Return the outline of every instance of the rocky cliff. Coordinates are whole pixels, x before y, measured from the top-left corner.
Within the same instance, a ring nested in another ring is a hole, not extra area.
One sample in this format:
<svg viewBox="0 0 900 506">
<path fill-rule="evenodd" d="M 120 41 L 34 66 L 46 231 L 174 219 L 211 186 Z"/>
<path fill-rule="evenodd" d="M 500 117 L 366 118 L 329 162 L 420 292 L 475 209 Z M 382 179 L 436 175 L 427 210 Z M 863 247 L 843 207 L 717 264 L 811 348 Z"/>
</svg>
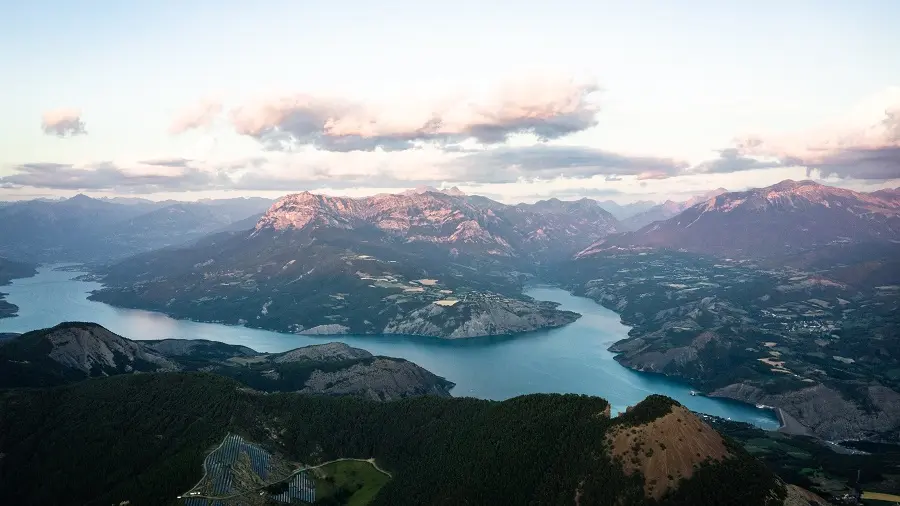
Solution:
<svg viewBox="0 0 900 506">
<path fill-rule="evenodd" d="M 708 395 L 733 399 L 749 403 L 779 407 L 793 419 L 784 426 L 787 431 L 801 434 L 806 431 L 828 440 L 837 441 L 848 439 L 856 439 L 869 434 L 884 434 L 895 430 L 900 423 L 900 393 L 879 385 L 871 385 L 860 389 L 859 395 L 851 399 L 837 390 L 821 384 L 802 389 L 776 394 L 770 394 L 755 386 L 743 383 L 735 383 L 713 391 Z"/>
</svg>

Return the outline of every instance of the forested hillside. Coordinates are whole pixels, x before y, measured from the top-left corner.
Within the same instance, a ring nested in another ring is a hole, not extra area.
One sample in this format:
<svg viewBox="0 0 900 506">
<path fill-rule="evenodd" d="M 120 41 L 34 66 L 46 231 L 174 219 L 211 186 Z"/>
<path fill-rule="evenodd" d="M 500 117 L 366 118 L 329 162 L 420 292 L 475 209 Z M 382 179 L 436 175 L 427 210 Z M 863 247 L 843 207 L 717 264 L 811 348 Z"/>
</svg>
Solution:
<svg viewBox="0 0 900 506">
<path fill-rule="evenodd" d="M 200 477 L 203 455 L 228 432 L 237 433 L 301 463 L 317 463 L 340 457 L 373 457 L 394 476 L 376 497 L 373 504 L 648 504 L 742 504 L 781 504 L 785 490 L 776 477 L 738 447 L 730 448 L 728 458 L 705 461 L 657 502 L 650 498 L 641 472 L 626 474 L 621 461 L 612 459 L 605 436 L 613 425 L 632 429 L 669 413 L 676 402 L 656 396 L 624 418 L 609 420 L 605 399 L 573 395 L 530 395 L 499 402 L 429 397 L 378 403 L 358 398 L 246 393 L 238 383 L 220 376 L 198 373 L 136 374 L 92 380 L 53 389 L 7 391 L 0 396 L 0 492 L 6 504 L 116 504 L 127 499 L 132 504 L 173 504 L 176 496 L 191 487 Z"/>
</svg>

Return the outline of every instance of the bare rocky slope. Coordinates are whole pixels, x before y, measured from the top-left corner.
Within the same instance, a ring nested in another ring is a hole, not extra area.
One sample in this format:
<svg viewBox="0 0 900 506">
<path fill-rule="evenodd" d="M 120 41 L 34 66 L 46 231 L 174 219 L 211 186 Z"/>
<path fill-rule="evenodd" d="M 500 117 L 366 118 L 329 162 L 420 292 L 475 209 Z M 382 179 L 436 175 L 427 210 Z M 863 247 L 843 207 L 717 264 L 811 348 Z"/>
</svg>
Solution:
<svg viewBox="0 0 900 506">
<path fill-rule="evenodd" d="M 131 341 L 96 324 L 72 322 L 6 339 L 6 343 L 0 347 L 0 387 L 50 386 L 78 381 L 86 378 L 143 372 L 207 371 L 235 378 L 252 388 L 263 391 L 293 391 L 322 395 L 355 395 L 378 400 L 387 400 L 419 395 L 448 396 L 453 384 L 408 361 L 386 357 L 377 357 L 364 350 L 350 347 L 342 342 L 309 346 L 277 354 L 263 354 L 246 347 L 201 340 Z"/>
</svg>

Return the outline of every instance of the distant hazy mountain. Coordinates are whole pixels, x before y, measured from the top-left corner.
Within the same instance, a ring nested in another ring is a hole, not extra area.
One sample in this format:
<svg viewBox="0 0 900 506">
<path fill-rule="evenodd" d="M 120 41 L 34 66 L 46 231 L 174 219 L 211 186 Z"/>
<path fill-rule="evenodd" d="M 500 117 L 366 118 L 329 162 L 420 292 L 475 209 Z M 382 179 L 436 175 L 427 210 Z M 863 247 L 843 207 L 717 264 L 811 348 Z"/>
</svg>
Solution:
<svg viewBox="0 0 900 506">
<path fill-rule="evenodd" d="M 620 221 L 648 210 L 657 205 L 655 201 L 643 200 L 627 204 L 619 204 L 611 200 L 597 202 L 600 206 L 611 214 Z"/>
<path fill-rule="evenodd" d="M 727 192 L 725 188 L 718 188 L 691 198 L 686 201 L 680 202 L 669 200 L 661 204 L 655 205 L 639 213 L 635 213 L 629 217 L 622 219 L 622 230 L 637 230 L 647 225 L 656 221 L 666 220 L 695 205 Z"/>
<path fill-rule="evenodd" d="M 453 196 L 465 196 L 466 194 L 454 186 L 454 187 L 447 189 L 440 189 L 430 186 L 420 186 L 415 188 L 407 190 L 401 193 L 403 195 L 414 195 L 427 193 L 429 192 L 442 193 Z"/>
<path fill-rule="evenodd" d="M 578 255 L 582 257 L 606 248 L 640 246 L 670 248 L 722 256 L 751 257 L 773 257 L 838 243 L 900 240 L 900 200 L 821 185 L 811 181 L 786 181 L 769 187 L 723 194 L 691 207 L 672 218 L 646 226 L 640 230 L 599 241 Z"/>
<path fill-rule="evenodd" d="M 533 204 L 518 204 L 517 208 L 542 215 L 545 221 L 557 220 L 550 225 L 557 227 L 571 227 L 589 235 L 607 235 L 618 231 L 619 224 L 615 217 L 597 202 L 591 199 L 585 198 L 574 201 L 564 201 L 553 198 L 553 199 L 539 201 Z"/>
<path fill-rule="evenodd" d="M 337 343 L 309 346 L 275 354 L 259 353 L 249 348 L 210 341 L 169 339 L 158 341 L 132 341 L 93 323 L 70 322 L 6 339 L 0 347 L 0 388 L 51 386 L 74 382 L 90 377 L 107 376 L 145 372 L 206 371 L 236 378 L 248 386 L 263 391 L 294 391 L 323 395 L 356 395 L 380 401 L 425 394 L 447 396 L 453 384 L 406 360 L 375 356 L 364 350 Z"/>
<path fill-rule="evenodd" d="M 125 257 L 135 253 L 190 241 L 254 214 L 262 213 L 272 202 L 264 199 L 231 199 L 181 203 L 171 202 L 153 202 L 140 199 L 95 199 L 80 194 L 69 199 L 51 201 L 41 200 L 14 202 L 0 208 L 0 256 L 36 262 L 91 262 Z"/>
<path fill-rule="evenodd" d="M 896 188 L 879 190 L 871 193 L 869 194 L 875 197 L 891 201 L 900 201 L 900 187 Z"/>
</svg>

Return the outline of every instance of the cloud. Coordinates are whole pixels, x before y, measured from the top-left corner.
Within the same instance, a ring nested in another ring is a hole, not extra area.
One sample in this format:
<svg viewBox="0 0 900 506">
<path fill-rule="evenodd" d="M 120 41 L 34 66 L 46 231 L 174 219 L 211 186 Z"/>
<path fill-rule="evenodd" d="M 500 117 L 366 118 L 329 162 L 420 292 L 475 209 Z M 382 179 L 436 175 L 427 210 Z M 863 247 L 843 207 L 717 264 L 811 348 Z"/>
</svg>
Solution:
<svg viewBox="0 0 900 506">
<path fill-rule="evenodd" d="M 327 166 L 285 167 L 264 158 L 255 157 L 224 163 L 207 165 L 180 158 L 142 161 L 124 168 L 109 161 L 82 166 L 56 163 L 28 163 L 15 166 L 11 175 L 0 177 L 0 189 L 38 188 L 50 190 L 107 191 L 125 194 L 142 194 L 220 190 L 265 191 L 281 191 L 288 192 L 301 190 L 400 187 L 441 184 L 435 179 L 407 179 L 381 170 L 354 172 L 339 171 Z"/>
<path fill-rule="evenodd" d="M 833 126 L 813 132 L 789 136 L 749 136 L 739 141 L 736 146 L 741 155 L 773 157 L 785 165 L 805 166 L 809 175 L 815 170 L 822 177 L 835 177 L 843 179 L 878 180 L 900 179 L 900 88 L 891 88 L 866 102 L 856 110 L 856 114 L 843 118 Z"/>
<path fill-rule="evenodd" d="M 636 176 L 640 179 L 661 179 L 676 176 L 688 168 L 686 163 L 664 158 L 627 156 L 593 148 L 570 146 L 540 145 L 496 148 L 461 156 L 450 163 L 460 169 L 453 180 L 484 183 L 499 183 L 514 182 L 520 179 L 549 179 L 560 177 L 583 179 L 599 176 L 619 177 L 624 176 Z"/>
<path fill-rule="evenodd" d="M 737 147 L 724 149 L 719 151 L 719 157 L 713 160 L 705 161 L 691 168 L 689 172 L 696 173 L 705 173 L 705 174 L 738 172 L 748 170 L 772 168 L 785 166 L 783 162 L 779 160 L 774 160 L 766 161 L 742 155 L 742 149 Z M 754 138 L 751 143 L 756 141 Z"/>
<path fill-rule="evenodd" d="M 815 169 L 823 179 L 832 176 L 843 179 L 856 179 L 882 181 L 900 178 L 900 145 L 896 146 L 886 146 L 879 148 L 852 148 L 840 150 L 816 160 L 797 160 L 796 165 L 806 165 L 808 177 Z"/>
<path fill-rule="evenodd" d="M 191 160 L 184 158 L 165 158 L 163 159 L 156 159 L 146 160 L 137 162 L 144 165 L 158 166 L 165 167 L 187 167 Z"/>
<path fill-rule="evenodd" d="M 231 111 L 230 118 L 236 132 L 257 139 L 266 149 L 288 151 L 300 146 L 312 146 L 321 150 L 342 152 L 383 150 L 388 151 L 408 150 L 425 143 L 453 149 L 458 144 L 471 139 L 485 145 L 503 144 L 511 135 L 530 134 L 543 141 L 557 139 L 595 126 L 598 107 L 591 97 L 599 90 L 597 84 L 540 80 L 503 86 L 493 98 L 481 101 L 449 101 L 427 105 L 399 104 L 381 108 L 345 100 L 302 94 L 281 97 L 239 107 Z"/>
<path fill-rule="evenodd" d="M 558 198 L 564 200 L 575 198 L 608 199 L 607 198 L 625 195 L 625 193 L 619 190 L 610 188 L 564 188 L 560 189 L 552 189 L 548 191 L 542 191 L 521 196 L 522 200 L 527 201 L 540 200 L 552 198 Z"/>
<path fill-rule="evenodd" d="M 47 111 L 42 114 L 42 128 L 45 134 L 61 137 L 68 137 L 86 134 L 85 124 L 81 118 L 81 112 L 74 109 L 59 109 L 55 110 Z"/>
<path fill-rule="evenodd" d="M 666 179 L 674 176 L 666 171 L 653 170 L 651 171 L 647 171 L 637 174 L 636 179 L 640 181 L 647 180 L 653 180 Z"/>
<path fill-rule="evenodd" d="M 223 106 L 221 102 L 216 100 L 204 100 L 185 110 L 178 114 L 170 126 L 169 131 L 173 134 L 179 134 L 193 129 L 197 129 L 207 127 L 211 125 L 218 115 L 222 112 Z"/>
<path fill-rule="evenodd" d="M 113 191 L 123 193 L 153 193 L 163 191 L 194 191 L 212 189 L 227 180 L 216 174 L 188 167 L 172 173 L 157 173 L 123 169 L 109 162 L 104 162 L 80 168 L 70 164 L 46 163 L 28 163 L 16 166 L 12 175 L 0 177 L 0 185 L 6 188 L 30 187 L 57 190 L 84 190 Z"/>
</svg>

